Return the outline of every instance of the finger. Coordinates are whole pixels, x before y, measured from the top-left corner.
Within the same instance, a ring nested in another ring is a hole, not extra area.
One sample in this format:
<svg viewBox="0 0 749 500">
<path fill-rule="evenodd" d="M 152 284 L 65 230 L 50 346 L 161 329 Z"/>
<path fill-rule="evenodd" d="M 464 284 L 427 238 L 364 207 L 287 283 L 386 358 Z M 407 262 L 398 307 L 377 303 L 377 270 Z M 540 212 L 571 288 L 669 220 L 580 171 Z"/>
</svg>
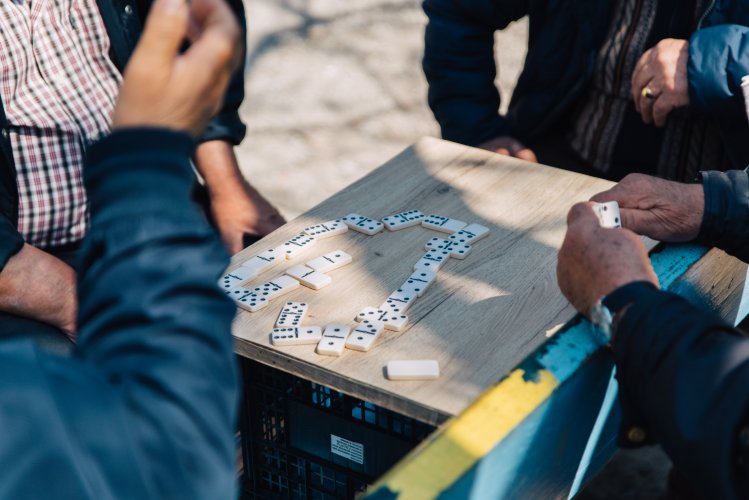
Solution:
<svg viewBox="0 0 749 500">
<path fill-rule="evenodd" d="M 589 224 L 597 226 L 599 225 L 599 221 L 593 209 L 593 203 L 589 202 L 580 202 L 573 205 L 568 213 L 567 220 L 568 227 L 579 225 L 585 225 Z"/>
<path fill-rule="evenodd" d="M 653 109 L 654 103 L 656 99 L 641 96 L 639 103 L 639 110 L 642 117 L 643 122 L 650 125 L 653 121 Z M 642 88 L 649 86 L 652 82 L 652 80 L 645 84 Z"/>
<path fill-rule="evenodd" d="M 631 189 L 628 185 L 618 184 L 610 189 L 597 194 L 589 200 L 596 203 L 604 203 L 614 201 L 618 203 L 620 207 L 628 207 L 632 208 L 638 206 L 641 196 L 636 189 Z"/>
<path fill-rule="evenodd" d="M 190 14 L 199 33 L 196 39 L 184 56 L 187 61 L 198 64 L 205 64 L 204 74 L 209 74 L 213 71 L 220 71 L 228 69 L 230 75 L 239 63 L 242 43 L 239 26 L 233 13 L 223 0 L 194 0 L 191 4 Z"/>
<path fill-rule="evenodd" d="M 522 148 L 514 153 L 513 156 L 517 158 L 532 162 L 537 162 L 537 158 L 535 154 L 531 149 L 527 148 Z"/>
<path fill-rule="evenodd" d="M 176 56 L 187 34 L 188 16 L 188 9 L 185 0 L 156 0 L 148 15 L 142 36 L 133 56 L 133 59 L 148 59 L 144 64 L 151 68 L 159 68 L 165 65 L 171 66 L 172 62 Z"/>
<path fill-rule="evenodd" d="M 502 147 L 501 148 L 497 148 L 495 151 L 495 153 L 502 155 L 509 156 L 511 156 L 509 149 Z"/>
<path fill-rule="evenodd" d="M 662 223 L 652 212 L 647 210 L 629 209 L 620 209 L 620 217 L 623 227 L 639 235 L 643 235 L 655 239 L 662 239 Z"/>
<path fill-rule="evenodd" d="M 638 114 L 640 111 L 639 102 L 644 84 L 640 84 L 641 74 L 647 62 L 649 55 L 649 51 L 646 51 L 639 60 L 636 66 L 631 79 L 631 89 L 633 101 Z"/>
<path fill-rule="evenodd" d="M 663 95 L 654 101 L 652 113 L 653 115 L 653 121 L 657 127 L 661 127 L 665 126 L 668 116 L 675 106 L 671 104 L 670 100 Z"/>
</svg>

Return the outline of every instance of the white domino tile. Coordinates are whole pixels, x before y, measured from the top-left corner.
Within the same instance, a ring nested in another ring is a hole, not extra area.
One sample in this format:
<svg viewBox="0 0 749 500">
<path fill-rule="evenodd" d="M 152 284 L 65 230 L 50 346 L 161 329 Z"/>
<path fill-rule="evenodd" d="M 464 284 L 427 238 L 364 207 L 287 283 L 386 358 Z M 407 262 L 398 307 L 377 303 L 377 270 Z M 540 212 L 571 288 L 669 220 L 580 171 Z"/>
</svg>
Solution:
<svg viewBox="0 0 749 500">
<path fill-rule="evenodd" d="M 318 326 L 305 326 L 303 327 L 288 327 L 274 328 L 270 335 L 272 344 L 278 346 L 301 345 L 317 344 L 322 339 L 322 329 Z"/>
<path fill-rule="evenodd" d="M 285 303 L 280 312 L 274 327 L 280 328 L 283 327 L 297 327 L 301 325 L 307 314 L 309 306 L 303 302 L 290 302 Z"/>
<path fill-rule="evenodd" d="M 277 249 L 269 249 L 257 255 L 252 257 L 243 263 L 242 263 L 241 267 L 253 270 L 257 274 L 261 273 L 284 261 L 285 259 L 282 253 Z"/>
<path fill-rule="evenodd" d="M 268 306 L 270 300 L 268 297 L 257 295 L 253 289 L 242 287 L 236 287 L 231 290 L 229 294 L 238 306 L 250 312 L 256 312 Z"/>
<path fill-rule="evenodd" d="M 317 346 L 316 351 L 318 354 L 330 356 L 340 356 L 343 352 L 348 337 L 351 330 L 349 326 L 341 324 L 330 324 L 325 327 L 321 338 Z"/>
<path fill-rule="evenodd" d="M 386 228 L 391 231 L 395 231 L 418 225 L 425 218 L 424 214 L 417 210 L 409 210 L 385 217 L 381 220 Z"/>
<path fill-rule="evenodd" d="M 417 294 L 420 298 L 432 284 L 436 280 L 437 274 L 427 270 L 418 270 L 413 273 L 405 283 L 399 288 L 404 291 L 411 291 Z"/>
<path fill-rule="evenodd" d="M 366 307 L 355 318 L 357 322 L 362 322 L 367 319 L 371 322 L 379 322 L 383 324 L 387 330 L 400 332 L 407 326 L 409 319 L 405 314 L 399 313 L 395 314 L 372 307 Z"/>
<path fill-rule="evenodd" d="M 430 214 L 421 222 L 422 226 L 426 228 L 446 233 L 453 233 L 458 231 L 467 226 L 467 223 L 462 221 L 434 214 Z"/>
<path fill-rule="evenodd" d="M 448 239 L 460 243 L 471 244 L 482 239 L 488 235 L 490 231 L 487 227 L 474 223 L 472 223 L 459 231 L 449 236 Z"/>
<path fill-rule="evenodd" d="M 308 250 L 313 246 L 316 241 L 316 237 L 301 233 L 292 238 L 276 249 L 284 255 L 287 260 L 292 260 Z"/>
<path fill-rule="evenodd" d="M 286 274 L 296 279 L 303 285 L 314 290 L 318 290 L 328 285 L 332 282 L 332 277 L 303 265 L 297 265 L 285 270 Z"/>
<path fill-rule="evenodd" d="M 428 270 L 435 273 L 449 260 L 450 254 L 448 251 L 442 250 L 434 250 L 426 253 L 414 266 L 414 271 L 423 270 Z"/>
<path fill-rule="evenodd" d="M 251 312 L 256 312 L 268 306 L 271 300 L 294 290 L 300 286 L 298 281 L 288 276 L 279 276 L 257 287 L 251 289 L 249 294 L 235 299 L 239 306 Z M 249 289 L 239 289 L 244 291 Z"/>
<path fill-rule="evenodd" d="M 318 239 L 322 239 L 332 237 L 347 232 L 349 228 L 346 224 L 339 219 L 334 220 L 307 227 L 303 231 L 308 235 L 313 236 Z"/>
<path fill-rule="evenodd" d="M 349 254 L 341 250 L 337 250 L 307 262 L 306 266 L 322 273 L 326 273 L 340 268 L 351 263 L 353 259 Z"/>
<path fill-rule="evenodd" d="M 394 360 L 388 362 L 386 366 L 386 375 L 389 380 L 433 380 L 438 378 L 440 374 L 439 365 L 436 360 Z"/>
<path fill-rule="evenodd" d="M 447 239 L 432 237 L 425 245 L 425 250 L 429 251 L 436 250 L 444 250 L 450 252 L 450 257 L 463 260 L 471 253 L 472 249 L 471 245 L 465 243 L 461 243 Z"/>
<path fill-rule="evenodd" d="M 620 211 L 618 203 L 615 201 L 610 202 L 594 204 L 593 208 L 599 220 L 600 225 L 605 228 L 618 228 L 622 227 L 621 222 Z"/>
<path fill-rule="evenodd" d="M 399 289 L 391 294 L 379 308 L 379 310 L 386 311 L 393 314 L 404 313 L 416 300 L 418 296 L 417 293 L 412 291 Z"/>
<path fill-rule="evenodd" d="M 374 322 L 368 320 L 364 320 L 353 330 L 347 339 L 345 347 L 349 349 L 366 352 L 370 350 L 384 329 L 384 323 Z"/>
<path fill-rule="evenodd" d="M 257 272 L 252 269 L 240 266 L 224 275 L 219 281 L 219 285 L 222 289 L 227 290 L 240 285 L 244 282 L 253 279 L 257 276 Z"/>
<path fill-rule="evenodd" d="M 370 236 L 378 233 L 383 230 L 384 226 L 383 223 L 355 213 L 353 213 L 341 218 L 341 219 L 349 228 L 356 231 Z"/>
</svg>

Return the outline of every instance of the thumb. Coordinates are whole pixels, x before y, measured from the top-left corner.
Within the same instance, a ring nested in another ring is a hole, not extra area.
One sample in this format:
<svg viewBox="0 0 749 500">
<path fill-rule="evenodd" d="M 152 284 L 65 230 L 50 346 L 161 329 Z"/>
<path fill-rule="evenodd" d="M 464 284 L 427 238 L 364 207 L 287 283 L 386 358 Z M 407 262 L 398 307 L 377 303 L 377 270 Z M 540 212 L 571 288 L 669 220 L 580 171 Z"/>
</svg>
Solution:
<svg viewBox="0 0 749 500">
<path fill-rule="evenodd" d="M 170 67 L 186 37 L 188 24 L 188 7 L 185 0 L 156 0 L 149 12 L 143 33 L 135 53 L 132 59 L 145 60 L 142 64 L 148 64 L 147 68 L 163 68 Z"/>
</svg>

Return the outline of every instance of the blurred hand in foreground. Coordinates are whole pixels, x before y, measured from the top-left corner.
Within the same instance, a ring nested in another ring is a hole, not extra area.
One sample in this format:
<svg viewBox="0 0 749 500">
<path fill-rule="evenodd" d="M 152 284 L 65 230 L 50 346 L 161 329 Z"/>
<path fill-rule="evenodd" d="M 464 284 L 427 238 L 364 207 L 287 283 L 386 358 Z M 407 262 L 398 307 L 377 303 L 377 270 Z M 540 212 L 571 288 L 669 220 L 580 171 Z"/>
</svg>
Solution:
<svg viewBox="0 0 749 500">
<path fill-rule="evenodd" d="M 240 59 L 240 29 L 232 12 L 223 0 L 194 0 L 188 5 L 185 0 L 156 0 L 148 16 L 143 34 L 125 70 L 118 100 L 113 116 L 112 129 L 132 127 L 163 127 L 188 132 L 194 136 L 200 134 L 221 105 L 230 78 Z M 191 41 L 190 47 L 181 54 L 180 49 L 186 38 Z"/>
<path fill-rule="evenodd" d="M 580 203 L 573 206 L 568 215 L 568 230 L 558 256 L 557 271 L 558 284 L 563 294 L 578 311 L 586 315 L 590 313 L 591 308 L 598 300 L 624 285 L 636 281 L 648 281 L 658 286 L 658 280 L 651 266 L 645 246 L 637 235 L 626 229 L 609 229 L 601 227 L 592 207 L 592 203 Z"/>
</svg>

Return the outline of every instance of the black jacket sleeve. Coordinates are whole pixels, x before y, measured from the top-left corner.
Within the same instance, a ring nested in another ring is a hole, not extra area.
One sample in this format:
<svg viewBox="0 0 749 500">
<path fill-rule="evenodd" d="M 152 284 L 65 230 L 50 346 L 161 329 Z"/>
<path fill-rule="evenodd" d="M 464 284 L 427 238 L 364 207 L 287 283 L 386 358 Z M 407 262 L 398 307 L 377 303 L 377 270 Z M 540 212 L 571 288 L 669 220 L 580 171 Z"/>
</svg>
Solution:
<svg viewBox="0 0 749 500">
<path fill-rule="evenodd" d="M 241 28 L 243 44 L 241 54 L 241 64 L 234 74 L 230 82 L 220 111 L 208 125 L 200 138 L 201 142 L 216 140 L 223 140 L 235 145 L 240 144 L 245 136 L 246 128 L 239 115 L 239 109 L 244 99 L 244 65 L 246 50 L 244 42 L 246 38 L 246 18 L 242 0 L 227 0 L 230 6 L 235 13 Z"/>
<path fill-rule="evenodd" d="M 473 146 L 492 138 L 510 133 L 506 121 L 499 113 L 500 96 L 494 82 L 496 75 L 494 55 L 494 32 L 527 13 L 527 1 L 523 0 L 424 0 L 423 8 L 429 19 L 426 29 L 423 67 L 429 86 L 428 101 L 441 128 L 443 138 L 449 140 Z"/>
<path fill-rule="evenodd" d="M 642 292 L 639 297 L 626 311 L 615 333 L 612 345 L 617 365 L 623 416 L 623 422 L 620 444 L 630 446 L 649 441 L 659 442 L 680 471 L 705 498 L 739 499 L 749 497 L 749 338 L 714 315 L 698 309 L 679 296 L 652 288 Z"/>
<path fill-rule="evenodd" d="M 705 199 L 705 205 L 702 223 L 697 241 L 710 246 L 715 246 L 744 261 L 749 263 L 749 174 L 745 171 L 737 170 L 725 172 L 710 171 L 702 173 Z"/>
<path fill-rule="evenodd" d="M 216 284 L 229 259 L 219 239 L 189 199 L 194 180 L 189 160 L 194 152 L 194 141 L 186 135 L 160 130 L 118 131 L 90 149 L 84 174 L 92 211 L 92 225 L 83 245 L 79 278 L 79 340 L 72 357 L 53 356 L 34 348 L 31 342 L 0 342 L 0 420 L 13 429 L 13 436 L 0 444 L 0 498 L 45 498 L 54 487 L 54 496 L 62 498 L 234 498 L 234 435 L 238 385 L 230 328 L 235 308 Z"/>
</svg>

